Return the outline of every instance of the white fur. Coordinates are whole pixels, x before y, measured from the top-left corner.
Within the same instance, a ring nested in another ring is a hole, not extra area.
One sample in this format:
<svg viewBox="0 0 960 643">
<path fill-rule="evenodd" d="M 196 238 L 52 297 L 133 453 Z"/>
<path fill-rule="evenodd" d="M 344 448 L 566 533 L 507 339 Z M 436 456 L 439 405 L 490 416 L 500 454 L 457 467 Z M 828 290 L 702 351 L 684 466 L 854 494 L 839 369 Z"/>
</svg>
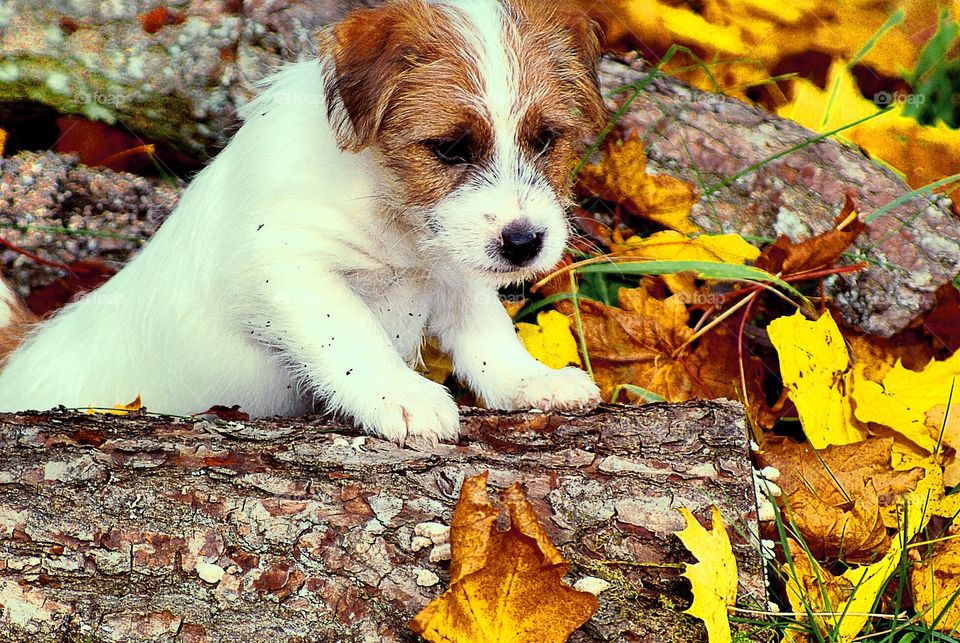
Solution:
<svg viewBox="0 0 960 643">
<path fill-rule="evenodd" d="M 558 260 L 567 236 L 562 210 L 544 179 L 525 166 L 516 147 L 515 79 L 510 79 L 516 64 L 504 46 L 504 17 L 497 3 L 468 1 L 456 4 L 470 33 L 487 92 L 484 98 L 497 133 L 497 171 L 479 185 L 466 186 L 442 202 L 433 215 L 442 228 L 431 239 L 413 239 L 382 214 L 389 190 L 374 151 L 353 154 L 339 150 L 326 113 L 321 60 L 292 64 L 274 76 L 262 94 L 243 109 L 244 125 L 224 151 L 191 184 L 178 207 L 147 247 L 105 285 L 45 323 L 12 355 L 0 376 L 0 411 L 112 405 L 129 402 L 139 394 L 150 410 L 179 415 L 201 412 L 216 404 L 238 404 L 253 416 L 294 415 L 315 409 L 317 402 L 354 419 L 367 430 L 397 441 L 420 435 L 432 440 L 456 438 L 459 413 L 447 390 L 413 372 L 424 332 L 435 334 L 454 359 L 456 373 L 493 408 L 584 408 L 598 401 L 598 389 L 581 370 L 551 370 L 528 356 L 496 296 L 497 285 L 523 275 L 499 272 L 484 243 L 515 218 L 524 215 L 549 230 L 542 256 L 527 272 L 550 267 Z"/>
</svg>

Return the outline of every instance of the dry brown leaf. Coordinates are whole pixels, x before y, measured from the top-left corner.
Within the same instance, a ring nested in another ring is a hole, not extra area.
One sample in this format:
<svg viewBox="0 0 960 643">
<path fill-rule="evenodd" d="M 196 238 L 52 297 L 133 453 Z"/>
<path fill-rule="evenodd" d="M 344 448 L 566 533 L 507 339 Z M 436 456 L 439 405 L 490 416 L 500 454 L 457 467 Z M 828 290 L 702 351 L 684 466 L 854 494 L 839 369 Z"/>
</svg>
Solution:
<svg viewBox="0 0 960 643">
<path fill-rule="evenodd" d="M 710 398 L 726 397 L 736 399 L 735 384 L 739 377 L 735 346 L 729 336 L 711 332 L 702 337 L 695 348 L 689 346 L 679 351 L 695 332 L 688 324 L 689 315 L 682 296 L 675 295 L 662 300 L 651 295 L 652 283 L 646 280 L 643 287 L 634 289 L 621 288 L 619 292 L 620 307 L 613 307 L 591 300 L 580 300 L 580 316 L 589 357 L 596 381 L 604 398 L 609 400 L 617 387 L 623 384 L 633 385 L 658 394 L 672 402 L 684 401 L 695 397 Z M 561 301 L 556 306 L 562 312 L 573 318 L 575 306 L 569 301 Z"/>
<path fill-rule="evenodd" d="M 910 584 L 914 600 L 914 606 L 924 623 L 941 631 L 955 633 L 960 627 L 960 538 L 955 535 L 950 539 L 933 544 L 931 554 L 911 569 Z"/>
<path fill-rule="evenodd" d="M 598 606 L 597 597 L 561 583 L 569 565 L 544 531 L 518 483 L 500 493 L 500 499 L 510 517 L 511 525 L 508 531 L 499 531 L 495 525 L 499 512 L 489 501 L 486 490 L 486 474 L 464 479 L 460 497 L 451 522 L 451 583 L 448 591 L 432 602 L 411 621 L 410 629 L 432 642 L 492 643 L 502 641 L 522 643 L 560 643 L 594 614 Z"/>
<path fill-rule="evenodd" d="M 920 468 L 903 471 L 894 470 L 891 465 L 893 440 L 872 438 L 853 444 L 828 447 L 817 452 L 808 444 L 799 444 L 787 438 L 767 438 L 764 450 L 759 456 L 760 466 L 772 466 L 782 472 L 778 484 L 783 491 L 782 504 L 796 524 L 813 554 L 818 560 L 842 559 L 848 562 L 869 562 L 884 554 L 891 542 L 886 527 L 895 527 L 897 502 L 907 493 L 915 488 L 924 473 Z"/>
<path fill-rule="evenodd" d="M 779 237 L 776 242 L 764 248 L 754 266 L 774 274 L 792 275 L 833 265 L 867 227 L 856 216 L 852 199 L 848 195 L 843 209 L 836 219 L 837 227 L 817 236 L 795 243 L 785 236 Z M 846 222 L 842 229 L 838 227 Z"/>
<path fill-rule="evenodd" d="M 943 473 L 945 486 L 952 487 L 960 484 L 960 461 L 957 457 L 957 447 L 960 443 L 960 399 L 955 398 L 951 405 L 937 405 L 926 412 L 926 421 L 928 425 L 942 427 L 942 444 L 948 446 L 948 451 L 943 459 L 944 469 Z"/>
</svg>

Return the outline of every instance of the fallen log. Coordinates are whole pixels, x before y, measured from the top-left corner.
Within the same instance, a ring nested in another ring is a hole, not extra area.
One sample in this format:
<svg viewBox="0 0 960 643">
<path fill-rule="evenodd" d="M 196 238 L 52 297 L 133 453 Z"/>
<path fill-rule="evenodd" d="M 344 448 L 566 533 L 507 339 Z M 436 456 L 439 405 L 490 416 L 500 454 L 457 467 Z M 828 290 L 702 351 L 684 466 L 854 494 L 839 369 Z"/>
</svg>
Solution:
<svg viewBox="0 0 960 643">
<path fill-rule="evenodd" d="M 760 558 L 748 540 L 756 531 L 756 511 L 743 410 L 738 404 L 720 401 L 634 407 L 604 407 L 589 416 L 463 410 L 463 437 L 458 445 L 420 445 L 401 448 L 322 418 L 240 422 L 185 420 L 139 414 L 122 417 L 61 412 L 0 415 L 0 641 L 413 641 L 405 623 L 445 588 L 449 577 L 445 549 L 422 535 L 437 535 L 437 523 L 448 524 L 463 478 L 486 470 L 495 489 L 521 480 L 543 526 L 571 564 L 570 580 L 596 576 L 611 584 L 600 596 L 600 609 L 572 641 L 697 641 L 704 637 L 700 622 L 681 613 L 689 604 L 689 590 L 678 563 L 692 560 L 672 533 L 684 526 L 677 507 L 688 507 L 703 521 L 712 503 L 720 508 L 730 528 L 740 572 L 740 598 L 748 604 L 766 604 Z"/>
</svg>

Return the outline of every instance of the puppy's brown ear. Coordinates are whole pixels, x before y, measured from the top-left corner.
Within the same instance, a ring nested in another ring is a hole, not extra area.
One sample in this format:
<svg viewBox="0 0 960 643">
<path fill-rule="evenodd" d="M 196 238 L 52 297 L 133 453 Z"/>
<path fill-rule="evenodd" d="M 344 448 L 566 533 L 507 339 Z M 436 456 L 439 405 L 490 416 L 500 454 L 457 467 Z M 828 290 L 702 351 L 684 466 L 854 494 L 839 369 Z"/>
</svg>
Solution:
<svg viewBox="0 0 960 643">
<path fill-rule="evenodd" d="M 0 368 L 2 368 L 7 358 L 23 341 L 31 329 L 39 320 L 20 300 L 6 281 L 0 275 Z"/>
<path fill-rule="evenodd" d="M 401 31 L 407 12 L 415 9 L 419 2 L 407 0 L 376 8 L 354 11 L 332 29 L 321 36 L 321 52 L 326 58 L 325 88 L 328 116 L 335 129 L 341 149 L 358 151 L 373 142 L 408 62 L 409 46 Z"/>
<path fill-rule="evenodd" d="M 585 11 L 573 5 L 564 4 L 556 8 L 556 19 L 564 26 L 568 35 L 568 43 L 575 58 L 572 65 L 568 65 L 568 69 L 572 69 L 571 79 L 574 84 L 574 88 L 580 98 L 580 104 L 583 114 L 593 127 L 600 129 L 605 125 L 608 115 L 599 87 L 598 72 L 599 59 L 602 52 L 600 41 L 600 27 Z"/>
</svg>

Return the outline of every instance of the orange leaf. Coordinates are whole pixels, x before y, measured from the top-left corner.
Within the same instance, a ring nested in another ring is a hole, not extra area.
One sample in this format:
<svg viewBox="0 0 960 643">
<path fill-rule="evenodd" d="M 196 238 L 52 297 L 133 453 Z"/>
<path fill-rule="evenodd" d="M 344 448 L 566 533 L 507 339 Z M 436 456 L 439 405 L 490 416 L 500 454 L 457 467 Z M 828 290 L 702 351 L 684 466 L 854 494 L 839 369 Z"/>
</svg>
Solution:
<svg viewBox="0 0 960 643">
<path fill-rule="evenodd" d="M 486 491 L 486 473 L 464 480 L 459 501 L 451 522 L 451 586 L 445 593 L 433 601 L 410 622 L 410 629 L 432 642 L 491 643 L 501 641 L 540 643 L 563 642 L 595 613 L 598 603 L 595 596 L 574 589 L 560 582 L 569 567 L 562 555 L 550 541 L 518 483 L 500 493 L 500 499 L 510 516 L 511 524 L 509 531 L 499 531 L 495 525 L 499 512 L 489 501 Z"/>
<path fill-rule="evenodd" d="M 695 332 L 689 325 L 689 315 L 682 295 L 675 295 L 661 301 L 650 293 L 650 282 L 644 282 L 644 287 L 619 290 L 620 308 L 613 307 L 591 300 L 581 300 L 579 307 L 585 341 L 596 381 L 605 399 L 609 400 L 617 387 L 623 384 L 633 385 L 658 394 L 672 402 L 682 401 L 697 397 L 711 398 L 722 397 L 736 398 L 735 383 L 739 378 L 736 347 L 730 336 L 714 331 L 701 338 L 696 349 L 684 346 Z M 573 317 L 573 304 L 567 300 L 557 303 L 558 310 Z"/>
<path fill-rule="evenodd" d="M 635 132 L 626 141 L 612 141 L 607 147 L 603 158 L 599 165 L 586 166 L 580 174 L 581 188 L 602 198 L 622 204 L 635 214 L 682 233 L 691 234 L 701 230 L 688 219 L 692 207 L 697 199 L 692 185 L 679 179 L 663 175 L 651 175 L 646 173 L 646 158 L 642 142 Z"/>
<path fill-rule="evenodd" d="M 817 236 L 795 243 L 785 236 L 779 237 L 776 242 L 764 248 L 755 266 L 774 274 L 782 273 L 788 275 L 814 270 L 833 265 L 867 227 L 856 216 L 853 201 L 847 196 L 844 207 L 836 219 L 837 227 Z"/>
<path fill-rule="evenodd" d="M 808 444 L 800 444 L 786 438 L 767 438 L 764 450 L 759 456 L 760 466 L 773 466 L 782 473 L 778 483 L 783 492 L 783 504 L 814 556 L 819 560 L 841 558 L 848 562 L 870 562 L 886 552 L 890 542 L 887 526 L 896 527 L 896 500 L 915 488 L 924 473 L 918 468 L 903 471 L 892 468 L 893 439 L 872 438 L 853 444 L 828 447 L 817 452 Z"/>
</svg>

